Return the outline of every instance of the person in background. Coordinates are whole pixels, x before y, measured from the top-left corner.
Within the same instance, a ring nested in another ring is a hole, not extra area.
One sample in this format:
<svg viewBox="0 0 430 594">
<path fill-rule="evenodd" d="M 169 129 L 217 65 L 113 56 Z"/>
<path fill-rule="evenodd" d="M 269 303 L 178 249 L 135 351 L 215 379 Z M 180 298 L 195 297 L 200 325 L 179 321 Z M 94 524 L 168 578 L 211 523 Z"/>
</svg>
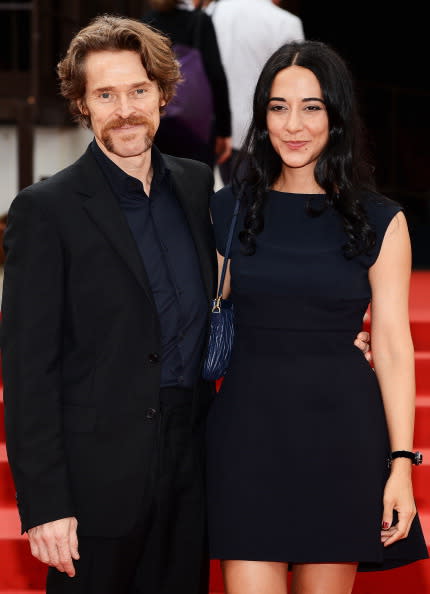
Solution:
<svg viewBox="0 0 430 594">
<path fill-rule="evenodd" d="M 290 12 L 280 8 L 271 0 L 212 0 L 205 9 L 212 19 L 215 28 L 222 60 L 227 78 L 232 116 L 232 157 L 219 165 L 220 173 L 224 184 L 230 183 L 233 166 L 245 136 L 252 112 L 252 97 L 259 74 L 268 57 L 283 44 L 291 40 L 304 40 L 304 31 L 301 19 Z"/>
<path fill-rule="evenodd" d="M 47 594 L 206 594 L 209 586 L 203 466 L 204 424 L 215 386 L 199 379 L 209 315 L 209 304 L 216 287 L 216 256 L 209 212 L 209 198 L 213 192 L 213 172 L 203 163 L 162 155 L 153 143 L 163 107 L 171 100 L 180 72 L 168 38 L 137 20 L 105 15 L 98 17 L 75 35 L 58 67 L 61 90 L 75 117 L 95 134 L 83 157 L 55 175 L 20 191 L 9 209 L 4 245 L 6 255 L 2 315 L 2 356 L 7 452 L 15 483 L 23 533 L 27 531 L 33 555 L 48 566 Z"/>
<path fill-rule="evenodd" d="M 351 594 L 357 571 L 383 571 L 429 557 L 413 497 L 412 468 L 422 462 L 422 454 L 413 451 L 415 400 L 414 354 L 408 315 L 411 248 L 406 218 L 400 205 L 377 192 L 363 137 L 352 77 L 345 62 L 332 48 L 316 40 L 284 44 L 268 59 L 257 82 L 253 104 L 253 117 L 238 161 L 233 185 L 219 190 L 210 201 L 220 264 L 239 187 L 245 191 L 232 248 L 224 296 L 232 298 L 235 314 L 235 336 L 230 366 L 209 413 L 207 438 L 208 516 L 210 556 L 222 562 L 226 594 L 287 594 L 287 570 L 292 569 L 292 594 Z M 373 370 L 351 343 L 370 303 Z"/>
<path fill-rule="evenodd" d="M 212 131 L 208 142 L 203 142 L 186 130 L 177 130 L 173 128 L 168 118 L 161 118 L 160 126 L 155 139 L 156 144 L 163 152 L 177 156 L 191 158 L 205 162 L 212 167 L 223 164 L 230 158 L 232 149 L 231 138 L 231 116 L 226 74 L 222 63 L 215 31 L 211 18 L 198 7 L 200 3 L 196 0 L 150 0 L 148 5 L 152 8 L 144 14 L 143 21 L 166 34 L 171 40 L 174 46 L 178 44 L 191 47 L 196 47 L 200 50 L 205 71 L 212 91 L 213 111 L 210 115 L 213 119 Z M 196 39 L 196 30 L 199 26 L 199 32 Z M 186 80 L 180 84 L 188 84 Z"/>
<path fill-rule="evenodd" d="M 1 303 L 3 286 L 4 268 L 4 264 L 5 256 L 4 252 L 3 245 L 4 232 L 6 227 L 7 221 L 7 213 L 0 216 L 0 311 L 1 309 Z"/>
</svg>

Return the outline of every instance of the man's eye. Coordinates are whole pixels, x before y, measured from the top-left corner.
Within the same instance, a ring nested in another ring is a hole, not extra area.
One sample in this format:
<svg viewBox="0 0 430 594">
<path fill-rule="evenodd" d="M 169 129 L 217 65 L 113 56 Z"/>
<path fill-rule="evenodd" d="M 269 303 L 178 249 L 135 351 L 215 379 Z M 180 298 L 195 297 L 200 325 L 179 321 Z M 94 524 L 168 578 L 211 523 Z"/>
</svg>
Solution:
<svg viewBox="0 0 430 594">
<path fill-rule="evenodd" d="M 143 95 L 144 93 L 144 89 L 138 88 L 140 89 L 136 89 L 136 94 L 139 95 Z"/>
<path fill-rule="evenodd" d="M 106 92 L 102 92 L 104 93 L 101 93 L 100 97 L 103 99 L 109 99 L 110 97 L 110 93 Z"/>
</svg>

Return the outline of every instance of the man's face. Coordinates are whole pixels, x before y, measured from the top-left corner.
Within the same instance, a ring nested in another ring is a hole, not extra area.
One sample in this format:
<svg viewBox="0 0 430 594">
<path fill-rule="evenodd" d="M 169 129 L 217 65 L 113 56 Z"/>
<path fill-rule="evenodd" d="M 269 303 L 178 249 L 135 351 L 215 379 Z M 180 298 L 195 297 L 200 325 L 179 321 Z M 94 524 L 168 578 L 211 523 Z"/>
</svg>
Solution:
<svg viewBox="0 0 430 594">
<path fill-rule="evenodd" d="M 105 150 L 123 158 L 142 155 L 150 149 L 160 121 L 160 107 L 165 105 L 156 82 L 149 80 L 147 73 L 141 62 L 140 56 L 136 52 L 125 50 L 107 51 L 90 52 L 85 60 L 86 80 L 86 92 L 81 107 L 82 113 L 89 115 L 91 120 L 91 127 L 98 142 Z"/>
</svg>

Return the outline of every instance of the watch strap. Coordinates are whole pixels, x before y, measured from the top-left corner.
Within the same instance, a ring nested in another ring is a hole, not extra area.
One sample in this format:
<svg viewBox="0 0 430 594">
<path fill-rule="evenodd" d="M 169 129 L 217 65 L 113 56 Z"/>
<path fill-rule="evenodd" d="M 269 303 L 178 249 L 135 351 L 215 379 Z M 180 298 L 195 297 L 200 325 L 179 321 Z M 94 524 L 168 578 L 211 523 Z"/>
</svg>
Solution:
<svg viewBox="0 0 430 594">
<path fill-rule="evenodd" d="M 423 461 L 423 457 L 422 453 L 418 451 L 414 452 L 405 450 L 400 450 L 398 451 L 394 451 L 389 455 L 388 460 L 388 466 L 392 466 L 391 465 L 392 460 L 399 458 L 407 458 L 411 460 L 414 465 L 420 465 Z"/>
</svg>

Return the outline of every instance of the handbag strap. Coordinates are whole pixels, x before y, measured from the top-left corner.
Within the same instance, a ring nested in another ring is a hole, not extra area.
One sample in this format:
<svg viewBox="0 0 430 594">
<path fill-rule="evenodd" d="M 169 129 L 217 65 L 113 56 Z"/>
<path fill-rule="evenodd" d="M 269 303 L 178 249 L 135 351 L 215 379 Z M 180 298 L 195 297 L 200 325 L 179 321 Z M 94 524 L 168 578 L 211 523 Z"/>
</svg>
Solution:
<svg viewBox="0 0 430 594">
<path fill-rule="evenodd" d="M 233 214 L 228 235 L 223 264 L 221 275 L 218 288 L 216 301 L 214 305 L 213 311 L 219 308 L 220 301 L 222 297 L 222 292 L 225 278 L 226 274 L 227 266 L 230 253 L 234 230 L 235 228 L 241 200 L 245 187 L 244 183 L 241 188 L 237 197 Z"/>
</svg>

